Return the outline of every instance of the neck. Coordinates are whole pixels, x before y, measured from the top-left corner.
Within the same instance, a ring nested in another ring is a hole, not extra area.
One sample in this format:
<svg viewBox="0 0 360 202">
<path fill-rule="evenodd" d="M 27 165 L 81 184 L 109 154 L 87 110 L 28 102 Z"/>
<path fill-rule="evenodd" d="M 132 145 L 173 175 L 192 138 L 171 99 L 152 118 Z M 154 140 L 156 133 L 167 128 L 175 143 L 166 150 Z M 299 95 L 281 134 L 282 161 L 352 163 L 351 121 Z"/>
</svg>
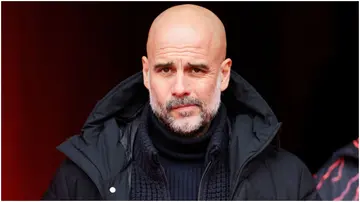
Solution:
<svg viewBox="0 0 360 202">
<path fill-rule="evenodd" d="M 206 126 L 202 127 L 199 131 L 195 133 L 197 135 L 188 136 L 177 134 L 170 129 L 158 118 L 157 118 L 150 108 L 149 115 L 149 134 L 152 141 L 154 145 L 160 154 L 164 154 L 171 157 L 181 159 L 185 159 L 189 160 L 194 159 L 204 158 L 210 141 L 213 134 L 216 128 L 220 125 L 222 118 L 223 110 L 219 110 L 218 114 L 214 118 L 211 123 Z"/>
</svg>

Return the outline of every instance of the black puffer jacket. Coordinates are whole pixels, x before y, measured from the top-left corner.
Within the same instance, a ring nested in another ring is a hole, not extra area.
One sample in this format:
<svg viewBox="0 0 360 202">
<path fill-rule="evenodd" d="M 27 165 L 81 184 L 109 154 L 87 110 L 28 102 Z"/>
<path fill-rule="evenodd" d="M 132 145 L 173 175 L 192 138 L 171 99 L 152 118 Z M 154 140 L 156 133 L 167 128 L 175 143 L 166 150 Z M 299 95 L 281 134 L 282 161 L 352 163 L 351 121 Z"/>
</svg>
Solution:
<svg viewBox="0 0 360 202">
<path fill-rule="evenodd" d="M 148 99 L 148 91 L 143 85 L 142 73 L 140 72 L 122 82 L 107 94 L 95 107 L 85 124 L 80 135 L 74 136 L 60 145 L 58 149 L 65 154 L 68 159 L 61 165 L 43 199 L 50 200 L 64 199 L 71 200 L 81 199 L 92 200 L 96 199 L 109 200 L 129 200 L 129 195 L 131 188 L 131 170 L 133 159 L 133 143 L 139 123 L 139 115 Z M 281 125 L 268 105 L 252 86 L 236 73 L 232 71 L 228 89 L 222 93 L 222 101 L 228 110 L 230 138 L 229 142 L 230 200 L 313 200 L 318 198 L 313 179 L 306 166 L 295 156 L 279 148 L 276 137 Z"/>
</svg>

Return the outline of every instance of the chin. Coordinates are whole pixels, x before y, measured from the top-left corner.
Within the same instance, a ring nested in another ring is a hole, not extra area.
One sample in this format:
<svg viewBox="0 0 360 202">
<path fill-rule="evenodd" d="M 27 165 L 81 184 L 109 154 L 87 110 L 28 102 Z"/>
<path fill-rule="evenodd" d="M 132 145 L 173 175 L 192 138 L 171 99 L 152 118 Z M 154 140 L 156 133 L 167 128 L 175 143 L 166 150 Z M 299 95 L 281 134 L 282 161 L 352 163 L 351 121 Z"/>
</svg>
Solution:
<svg viewBox="0 0 360 202">
<path fill-rule="evenodd" d="M 190 134 L 200 129 L 202 125 L 203 121 L 203 120 L 200 115 L 196 115 L 198 116 L 192 116 L 175 119 L 174 119 L 170 125 L 170 126 L 175 132 L 183 134 Z"/>
<path fill-rule="evenodd" d="M 190 119 L 195 117 L 200 116 L 200 112 L 196 110 L 181 110 L 177 111 L 173 111 L 172 113 L 169 114 L 176 120 L 180 120 L 190 118 Z"/>
</svg>

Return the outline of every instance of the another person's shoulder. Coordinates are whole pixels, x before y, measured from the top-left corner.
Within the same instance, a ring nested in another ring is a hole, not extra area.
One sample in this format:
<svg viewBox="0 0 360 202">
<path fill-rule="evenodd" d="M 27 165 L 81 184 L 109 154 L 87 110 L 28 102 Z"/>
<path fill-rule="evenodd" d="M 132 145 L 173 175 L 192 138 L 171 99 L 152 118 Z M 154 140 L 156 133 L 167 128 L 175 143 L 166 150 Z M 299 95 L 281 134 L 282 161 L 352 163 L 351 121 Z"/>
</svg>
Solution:
<svg viewBox="0 0 360 202">
<path fill-rule="evenodd" d="M 317 189 L 319 193 L 324 200 L 358 200 L 358 185 L 359 175 L 358 152 L 358 139 L 348 144 L 341 148 L 335 151 L 332 155 L 326 162 L 317 172 L 314 176 L 314 178 L 317 184 Z"/>
</svg>

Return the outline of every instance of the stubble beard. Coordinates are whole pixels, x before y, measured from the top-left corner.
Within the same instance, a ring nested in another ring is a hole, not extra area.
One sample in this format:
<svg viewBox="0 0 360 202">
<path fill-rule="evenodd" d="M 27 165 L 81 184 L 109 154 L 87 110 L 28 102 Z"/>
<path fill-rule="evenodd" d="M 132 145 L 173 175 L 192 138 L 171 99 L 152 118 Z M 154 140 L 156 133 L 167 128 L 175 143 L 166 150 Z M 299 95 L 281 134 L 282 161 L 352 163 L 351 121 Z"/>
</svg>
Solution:
<svg viewBox="0 0 360 202">
<path fill-rule="evenodd" d="M 153 112 L 171 131 L 180 136 L 185 136 L 190 137 L 197 136 L 203 132 L 201 131 L 209 126 L 211 121 L 217 113 L 220 106 L 221 100 L 221 91 L 220 87 L 221 83 L 221 74 L 219 74 L 216 85 L 215 90 L 211 99 L 211 102 L 207 105 L 203 102 L 195 98 L 189 97 L 177 98 L 173 98 L 166 102 L 166 106 L 161 106 L 155 97 L 156 96 L 152 96 L 152 92 L 150 84 L 150 75 L 148 75 L 149 81 L 149 85 L 150 105 Z M 192 104 L 200 108 L 200 114 L 194 115 L 190 112 L 180 112 L 179 114 L 182 118 L 175 119 L 170 113 L 171 107 L 181 104 Z"/>
</svg>

